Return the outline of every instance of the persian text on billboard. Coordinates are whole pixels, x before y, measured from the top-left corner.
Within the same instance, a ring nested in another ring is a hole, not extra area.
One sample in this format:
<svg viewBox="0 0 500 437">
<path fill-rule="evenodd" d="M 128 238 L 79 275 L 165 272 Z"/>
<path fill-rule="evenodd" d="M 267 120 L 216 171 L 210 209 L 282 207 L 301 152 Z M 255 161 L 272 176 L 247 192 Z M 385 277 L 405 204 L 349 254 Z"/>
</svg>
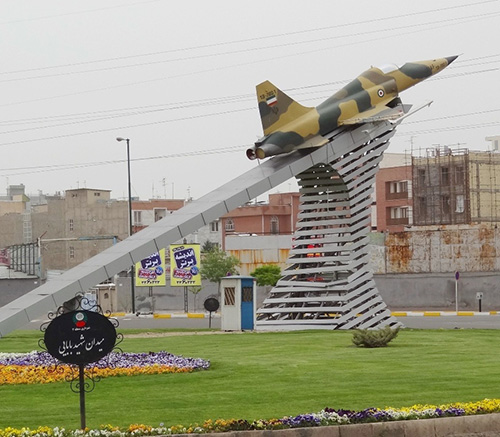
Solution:
<svg viewBox="0 0 500 437">
<path fill-rule="evenodd" d="M 201 285 L 201 277 L 199 269 L 200 250 L 200 246 L 196 244 L 192 245 L 184 245 L 170 245 L 171 267 L 171 286 L 194 286 Z"/>
<path fill-rule="evenodd" d="M 156 252 L 136 264 L 136 286 L 140 287 L 143 286 L 166 286 L 165 261 L 165 249 L 162 249 L 158 252 Z"/>
</svg>

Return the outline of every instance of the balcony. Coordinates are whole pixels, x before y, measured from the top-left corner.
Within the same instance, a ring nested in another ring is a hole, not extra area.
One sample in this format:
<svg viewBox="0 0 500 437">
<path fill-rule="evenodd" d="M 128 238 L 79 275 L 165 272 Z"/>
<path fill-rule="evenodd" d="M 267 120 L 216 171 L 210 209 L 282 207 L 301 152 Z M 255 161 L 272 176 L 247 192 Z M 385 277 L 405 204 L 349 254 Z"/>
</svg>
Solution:
<svg viewBox="0 0 500 437">
<path fill-rule="evenodd" d="M 402 192 L 400 192 L 386 193 L 386 200 L 390 200 L 407 199 L 409 198 L 407 190 Z"/>
<path fill-rule="evenodd" d="M 408 217 L 405 217 L 401 218 L 388 218 L 387 221 L 387 226 L 402 225 L 409 225 L 409 219 Z"/>
</svg>

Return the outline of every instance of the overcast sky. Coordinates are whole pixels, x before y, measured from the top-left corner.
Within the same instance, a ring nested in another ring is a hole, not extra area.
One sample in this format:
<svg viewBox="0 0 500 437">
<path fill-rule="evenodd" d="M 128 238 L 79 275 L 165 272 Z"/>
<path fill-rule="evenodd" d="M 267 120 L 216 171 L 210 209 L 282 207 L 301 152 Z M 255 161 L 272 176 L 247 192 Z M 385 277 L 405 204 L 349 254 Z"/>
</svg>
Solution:
<svg viewBox="0 0 500 437">
<path fill-rule="evenodd" d="M 401 94 L 404 103 L 420 104 L 433 99 L 433 105 L 404 120 L 387 151 L 392 152 L 416 151 L 437 145 L 458 145 L 476 150 L 488 150 L 487 136 L 500 135 L 500 49 L 497 42 L 500 25 L 500 0 L 382 1 L 359 0 L 355 2 L 284 0 L 263 1 L 207 0 L 98 0 L 0 0 L 0 159 L 0 194 L 6 193 L 7 184 L 25 184 L 27 193 L 52 193 L 78 187 L 109 189 L 115 199 L 127 196 L 126 143 L 114 140 L 118 136 L 130 138 L 132 165 L 132 195 L 146 199 L 154 197 L 198 198 L 259 164 L 246 158 L 244 150 L 263 134 L 256 105 L 255 85 L 268 79 L 306 107 L 318 104 L 372 65 L 395 64 L 462 54 L 457 60 L 439 75 Z M 281 192 L 296 187 L 294 180 L 280 187 Z"/>
</svg>

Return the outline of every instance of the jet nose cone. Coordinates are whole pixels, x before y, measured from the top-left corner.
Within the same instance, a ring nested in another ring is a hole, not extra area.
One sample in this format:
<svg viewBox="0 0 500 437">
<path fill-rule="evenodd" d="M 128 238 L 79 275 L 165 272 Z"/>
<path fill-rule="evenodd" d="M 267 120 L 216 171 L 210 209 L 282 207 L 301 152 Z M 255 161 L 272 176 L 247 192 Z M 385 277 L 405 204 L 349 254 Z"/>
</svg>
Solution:
<svg viewBox="0 0 500 437">
<path fill-rule="evenodd" d="M 446 57 L 445 59 L 447 60 L 449 66 L 455 59 L 457 59 L 459 55 L 455 55 L 457 56 Z"/>
</svg>

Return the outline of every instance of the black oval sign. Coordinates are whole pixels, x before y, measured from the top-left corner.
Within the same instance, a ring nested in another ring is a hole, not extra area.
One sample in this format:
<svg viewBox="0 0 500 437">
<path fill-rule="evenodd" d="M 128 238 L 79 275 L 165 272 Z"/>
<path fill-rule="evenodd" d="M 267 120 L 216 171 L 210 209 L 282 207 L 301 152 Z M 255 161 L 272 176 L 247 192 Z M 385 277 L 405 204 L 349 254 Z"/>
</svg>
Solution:
<svg viewBox="0 0 500 437">
<path fill-rule="evenodd" d="M 48 352 L 55 358 L 63 362 L 71 364 L 85 364 L 95 362 L 99 360 L 109 353 L 113 348 L 116 342 L 116 330 L 112 323 L 104 316 L 96 312 L 83 310 L 65 313 L 55 318 L 48 326 L 45 332 L 44 341 Z"/>
<path fill-rule="evenodd" d="M 212 312 L 217 311 L 217 310 L 219 307 L 219 301 L 215 298 L 207 298 L 204 302 L 204 306 L 207 311 Z"/>
</svg>

